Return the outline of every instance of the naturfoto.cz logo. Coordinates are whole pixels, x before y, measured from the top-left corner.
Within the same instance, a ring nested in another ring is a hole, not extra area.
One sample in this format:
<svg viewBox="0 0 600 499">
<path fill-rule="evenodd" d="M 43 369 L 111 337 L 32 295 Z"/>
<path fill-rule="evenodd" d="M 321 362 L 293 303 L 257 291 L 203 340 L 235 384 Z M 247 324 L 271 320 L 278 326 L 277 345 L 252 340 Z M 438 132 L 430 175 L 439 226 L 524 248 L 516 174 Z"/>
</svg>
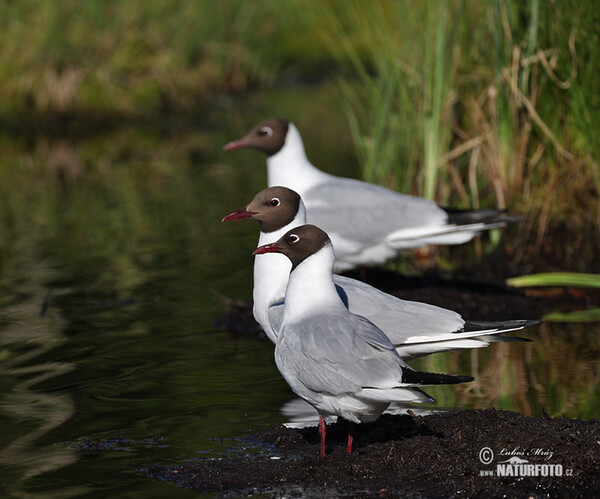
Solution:
<svg viewBox="0 0 600 499">
<path fill-rule="evenodd" d="M 542 448 L 525 449 L 518 447 L 511 449 L 502 448 L 498 454 L 500 460 L 496 462 L 496 469 L 480 470 L 480 476 L 513 476 L 520 477 L 573 476 L 573 470 L 569 468 L 565 469 L 562 464 L 555 464 L 547 462 L 554 456 L 554 452 Z M 487 447 L 483 447 L 479 453 L 479 459 L 482 464 L 489 465 L 494 462 L 495 454 L 491 448 Z M 537 459 L 545 462 L 535 463 L 530 462 L 530 459 Z"/>
</svg>

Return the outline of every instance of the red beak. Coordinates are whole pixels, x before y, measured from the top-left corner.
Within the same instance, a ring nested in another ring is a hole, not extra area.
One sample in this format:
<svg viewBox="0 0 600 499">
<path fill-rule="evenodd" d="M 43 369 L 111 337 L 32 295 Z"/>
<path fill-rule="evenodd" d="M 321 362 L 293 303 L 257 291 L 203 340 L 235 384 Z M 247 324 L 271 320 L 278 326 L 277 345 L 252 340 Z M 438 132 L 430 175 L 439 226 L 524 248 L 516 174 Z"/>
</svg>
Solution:
<svg viewBox="0 0 600 499">
<path fill-rule="evenodd" d="M 240 219 L 249 218 L 250 218 L 257 213 L 248 211 L 244 208 L 230 213 L 223 218 L 222 221 L 223 222 Z"/>
<path fill-rule="evenodd" d="M 249 147 L 250 145 L 248 142 L 243 139 L 242 139 L 230 142 L 223 146 L 223 151 L 228 151 Z"/>
<path fill-rule="evenodd" d="M 256 255 L 275 252 L 280 252 L 281 248 L 274 243 L 270 244 L 268 244 L 261 246 L 260 246 L 254 250 L 252 254 Z"/>
</svg>

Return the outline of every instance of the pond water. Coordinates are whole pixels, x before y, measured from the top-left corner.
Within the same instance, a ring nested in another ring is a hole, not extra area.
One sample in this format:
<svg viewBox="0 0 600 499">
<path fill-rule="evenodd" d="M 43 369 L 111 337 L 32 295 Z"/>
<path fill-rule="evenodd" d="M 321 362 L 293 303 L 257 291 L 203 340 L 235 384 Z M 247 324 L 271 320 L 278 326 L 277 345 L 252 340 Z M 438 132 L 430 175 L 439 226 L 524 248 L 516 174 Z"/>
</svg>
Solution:
<svg viewBox="0 0 600 499">
<path fill-rule="evenodd" d="M 225 311 L 230 300 L 251 300 L 252 255 L 259 229 L 252 221 L 221 225 L 223 215 L 244 205 L 267 183 L 263 157 L 249 150 L 226 156 L 220 146 L 244 133 L 254 117 L 247 115 L 200 126 L 156 130 L 151 127 L 126 128 L 86 138 L 0 135 L 0 401 L 0 493 L 10 497 L 195 497 L 194 493 L 149 478 L 142 470 L 150 464 L 176 462 L 232 453 L 254 452 L 242 437 L 285 420 L 280 408 L 294 397 L 274 366 L 272 344 L 252 338 L 236 338 L 212 325 L 216 317 Z M 438 408 L 497 407 L 534 415 L 543 413 L 589 418 L 600 414 L 598 386 L 600 348 L 598 323 L 579 325 L 554 323 L 526 332 L 535 342 L 496 344 L 482 351 L 441 354 L 415 361 L 415 368 L 476 375 L 476 384 L 432 390 Z M 349 140 L 331 141 L 327 133 L 311 133 L 307 138 L 335 168 L 329 171 L 356 176 L 358 172 Z"/>
</svg>

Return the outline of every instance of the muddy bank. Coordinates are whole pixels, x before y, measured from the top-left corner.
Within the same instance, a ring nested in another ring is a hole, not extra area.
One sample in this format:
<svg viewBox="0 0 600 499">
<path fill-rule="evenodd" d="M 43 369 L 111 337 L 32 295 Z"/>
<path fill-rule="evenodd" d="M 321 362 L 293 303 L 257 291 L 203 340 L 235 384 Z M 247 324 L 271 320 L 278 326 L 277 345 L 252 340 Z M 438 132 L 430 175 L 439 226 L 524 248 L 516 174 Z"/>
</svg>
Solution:
<svg viewBox="0 0 600 499">
<path fill-rule="evenodd" d="M 148 472 L 152 477 L 170 481 L 198 492 L 230 496 L 264 493 L 274 497 L 302 497 L 306 496 L 333 497 L 362 497 L 367 495 L 386 497 L 498 497 L 506 495 L 514 497 L 597 497 L 600 492 L 600 422 L 569 419 L 533 418 L 510 412 L 490 409 L 438 414 L 420 417 L 383 415 L 377 422 L 357 426 L 354 452 L 347 455 L 345 448 L 347 427 L 344 421 L 328 426 L 326 455 L 324 459 L 318 458 L 318 436 L 316 428 L 292 429 L 279 426 L 250 438 L 248 444 L 264 447 L 267 455 L 193 461 L 175 466 L 150 466 Z"/>
</svg>

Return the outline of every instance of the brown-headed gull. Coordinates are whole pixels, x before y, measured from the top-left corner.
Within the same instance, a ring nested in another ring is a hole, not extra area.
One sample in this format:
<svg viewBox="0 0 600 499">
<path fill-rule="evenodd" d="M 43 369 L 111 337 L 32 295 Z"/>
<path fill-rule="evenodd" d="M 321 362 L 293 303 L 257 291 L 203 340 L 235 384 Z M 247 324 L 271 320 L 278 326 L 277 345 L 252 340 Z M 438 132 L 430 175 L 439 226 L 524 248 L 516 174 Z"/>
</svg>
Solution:
<svg viewBox="0 0 600 499">
<path fill-rule="evenodd" d="M 486 347 L 489 342 L 519 340 L 511 337 L 496 336 L 506 332 L 518 330 L 542 323 L 534 320 L 511 320 L 500 322 L 487 322 L 465 321 L 457 312 L 424 303 L 403 300 L 383 292 L 363 282 L 334 274 L 333 279 L 338 293 L 343 302 L 352 313 L 365 317 L 386 333 L 395 346 L 400 356 L 405 359 L 454 349 Z M 228 214 L 222 221 L 250 218 L 260 221 L 261 229 L 258 244 L 263 245 L 277 241 L 280 237 L 294 227 L 305 224 L 306 216 L 303 201 L 297 193 L 285 187 L 271 187 L 260 191 L 246 207 Z M 291 264 L 288 258 L 278 252 L 262 255 L 256 255 L 254 263 L 253 312 L 255 318 L 269 338 L 275 343 L 282 320 L 285 291 L 288 281 Z"/>
<path fill-rule="evenodd" d="M 352 452 L 353 424 L 375 421 L 392 401 L 405 401 L 405 390 L 426 385 L 451 384 L 473 381 L 472 377 L 414 371 L 400 357 L 388 337 L 374 324 L 364 317 L 351 313 L 340 297 L 333 279 L 334 250 L 330 240 L 325 232 L 313 225 L 304 225 L 290 230 L 274 243 L 260 246 L 253 253 L 257 255 L 276 252 L 285 255 L 291 261 L 291 272 L 286 290 L 283 319 L 275 347 L 275 361 L 280 372 L 295 393 L 312 405 L 319 413 L 319 432 L 321 436 L 320 456 L 325 454 L 325 416 L 335 415 L 350 421 L 347 451 Z"/>
<path fill-rule="evenodd" d="M 463 211 L 445 210 L 430 200 L 403 194 L 372 184 L 353 179 L 338 177 L 321 171 L 311 164 L 306 155 L 301 136 L 294 124 L 288 121 L 272 118 L 261 122 L 241 139 L 224 145 L 226 151 L 248 147 L 255 148 L 267 154 L 268 186 L 284 186 L 294 190 L 301 195 L 307 210 L 307 221 L 320 227 L 328 233 L 334 246 L 336 257 L 335 270 L 340 271 L 359 266 L 379 264 L 393 257 L 400 251 L 433 244 L 461 244 L 470 240 L 480 231 L 503 226 L 520 218 L 506 215 L 498 210 L 471 210 Z"/>
</svg>

